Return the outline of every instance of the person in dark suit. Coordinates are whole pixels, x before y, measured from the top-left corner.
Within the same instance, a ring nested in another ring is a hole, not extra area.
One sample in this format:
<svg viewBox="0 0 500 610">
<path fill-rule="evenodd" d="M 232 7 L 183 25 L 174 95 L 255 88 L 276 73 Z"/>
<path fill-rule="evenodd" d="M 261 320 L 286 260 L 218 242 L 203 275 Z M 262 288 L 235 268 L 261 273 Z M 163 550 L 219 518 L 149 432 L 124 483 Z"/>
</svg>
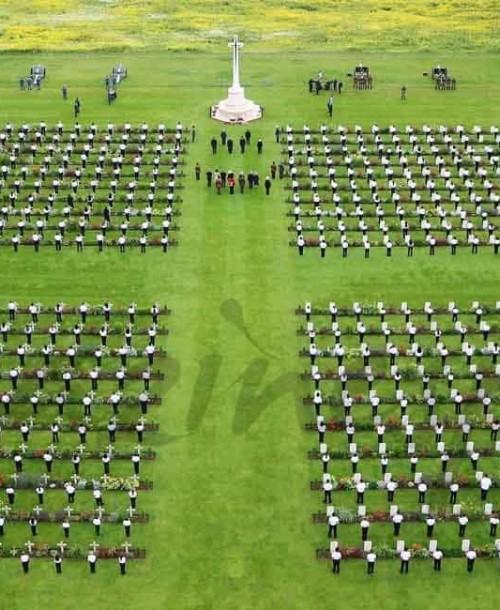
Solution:
<svg viewBox="0 0 500 610">
<path fill-rule="evenodd" d="M 62 558 L 59 553 L 55 553 L 57 554 L 54 557 L 54 563 L 56 574 L 62 574 Z"/>
<path fill-rule="evenodd" d="M 37 526 L 38 522 L 36 518 L 32 516 L 31 516 L 28 521 L 31 530 L 31 534 L 34 536 L 37 536 Z"/>
<path fill-rule="evenodd" d="M 330 96 L 327 103 L 327 108 L 329 116 L 330 117 L 332 117 L 333 111 L 333 98 L 334 97 Z"/>
</svg>

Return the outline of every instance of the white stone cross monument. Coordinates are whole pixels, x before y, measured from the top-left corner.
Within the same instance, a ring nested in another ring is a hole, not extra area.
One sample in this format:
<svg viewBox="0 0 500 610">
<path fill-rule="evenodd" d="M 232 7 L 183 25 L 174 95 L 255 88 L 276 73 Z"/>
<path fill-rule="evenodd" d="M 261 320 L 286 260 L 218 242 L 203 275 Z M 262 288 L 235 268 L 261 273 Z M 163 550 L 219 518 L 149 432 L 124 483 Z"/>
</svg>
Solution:
<svg viewBox="0 0 500 610">
<path fill-rule="evenodd" d="M 228 90 L 228 97 L 212 107 L 211 112 L 212 118 L 226 123 L 245 123 L 262 117 L 262 107 L 252 101 L 245 98 L 244 89 L 240 84 L 239 57 L 240 48 L 244 45 L 238 39 L 238 35 L 235 35 L 232 42 L 227 45 L 232 49 L 232 73 L 233 79 L 231 87 Z"/>
</svg>

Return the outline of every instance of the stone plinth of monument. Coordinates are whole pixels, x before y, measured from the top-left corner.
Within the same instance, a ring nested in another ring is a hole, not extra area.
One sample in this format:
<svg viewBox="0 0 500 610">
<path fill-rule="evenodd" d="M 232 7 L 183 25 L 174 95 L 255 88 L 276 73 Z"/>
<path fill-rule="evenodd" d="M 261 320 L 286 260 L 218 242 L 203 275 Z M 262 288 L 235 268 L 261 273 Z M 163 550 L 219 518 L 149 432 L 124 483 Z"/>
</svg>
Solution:
<svg viewBox="0 0 500 610">
<path fill-rule="evenodd" d="M 236 35 L 233 40 L 229 45 L 232 50 L 232 63 L 233 81 L 232 85 L 228 90 L 228 97 L 217 104 L 211 107 L 211 118 L 227 123 L 245 123 L 262 117 L 262 107 L 251 100 L 245 98 L 244 88 L 240 85 L 239 74 L 239 49 L 244 45 L 239 41 Z"/>
</svg>

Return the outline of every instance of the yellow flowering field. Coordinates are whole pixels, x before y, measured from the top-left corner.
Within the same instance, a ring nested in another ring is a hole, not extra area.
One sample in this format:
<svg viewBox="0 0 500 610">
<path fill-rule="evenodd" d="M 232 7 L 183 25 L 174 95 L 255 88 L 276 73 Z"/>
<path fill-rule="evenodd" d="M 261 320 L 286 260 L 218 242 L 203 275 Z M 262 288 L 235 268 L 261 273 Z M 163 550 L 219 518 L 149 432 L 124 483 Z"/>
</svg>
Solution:
<svg viewBox="0 0 500 610">
<path fill-rule="evenodd" d="M 486 49 L 497 50 L 500 46 L 499 0 L 421 0 L 410 4 L 402 0 L 280 0 L 109 0 L 29 0 L 0 0 L 0 50 L 67 50 L 140 48 L 185 49 L 202 49 L 218 46 L 236 31 L 249 42 L 258 42 L 260 48 L 281 49 L 325 49 L 325 45 L 333 49 Z"/>
</svg>

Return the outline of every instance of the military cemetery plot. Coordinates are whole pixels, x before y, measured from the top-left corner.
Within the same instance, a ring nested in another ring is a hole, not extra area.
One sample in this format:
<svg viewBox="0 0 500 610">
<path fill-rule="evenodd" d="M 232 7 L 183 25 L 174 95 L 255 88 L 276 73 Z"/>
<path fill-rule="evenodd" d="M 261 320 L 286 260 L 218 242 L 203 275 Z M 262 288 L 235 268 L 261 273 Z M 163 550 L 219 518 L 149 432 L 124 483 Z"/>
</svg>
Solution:
<svg viewBox="0 0 500 610">
<path fill-rule="evenodd" d="M 305 430 L 312 436 L 308 457 L 317 473 L 309 486 L 318 499 L 318 509 L 312 517 L 327 542 L 317 547 L 317 558 L 331 560 L 333 572 L 339 571 L 343 558 L 365 558 L 370 573 L 378 558 L 400 557 L 402 571 L 407 571 L 412 558 L 427 558 L 437 571 L 448 557 L 464 557 L 471 571 L 476 557 L 496 557 L 500 548 L 500 478 L 498 468 L 500 453 L 500 322 L 500 303 L 434 303 L 389 305 L 385 303 L 344 305 L 333 302 L 321 305 L 310 303 L 298 307 L 300 353 L 303 368 L 304 406 L 311 416 Z"/>
<path fill-rule="evenodd" d="M 0 327 L 0 398 L 2 405 L 0 463 L 0 534 L 2 538 L 0 556 L 16 556 L 22 553 L 37 557 L 57 554 L 73 558 L 102 557 L 142 558 L 146 552 L 141 542 L 141 531 L 150 515 L 142 508 L 144 495 L 152 489 L 152 464 L 156 455 L 150 444 L 158 427 L 155 413 L 164 406 L 160 398 L 165 350 L 167 308 L 158 304 L 149 305 L 105 303 L 94 305 L 84 302 L 75 305 L 30 303 L 18 304 L 12 301 L 3 306 Z"/>
<path fill-rule="evenodd" d="M 186 138 L 181 123 L 169 128 L 163 124 L 152 127 L 145 123 L 133 126 L 127 123 L 119 126 L 109 123 L 104 127 L 93 124 L 82 126 L 78 121 L 70 127 L 60 122 L 50 127 L 43 122 L 37 125 L 7 123 L 0 132 L 0 169 L 1 177 L 0 246 L 10 246 L 15 253 L 21 247 L 30 247 L 36 253 L 50 246 L 60 252 L 70 248 L 82 253 L 89 248 L 99 251 L 115 246 L 123 253 L 130 249 L 144 254 L 150 246 L 161 247 L 164 253 L 177 242 L 172 235 L 178 228 L 176 221 L 180 213 L 185 145 Z"/>
<path fill-rule="evenodd" d="M 317 248 L 323 258 L 331 248 L 346 258 L 351 248 L 360 248 L 369 259 L 372 248 L 380 248 L 389 258 L 396 247 L 412 257 L 415 248 L 422 248 L 431 255 L 437 254 L 440 248 L 446 248 L 454 255 L 460 252 L 476 254 L 483 248 L 498 254 L 500 243 L 500 197 L 499 182 L 500 136 L 496 125 L 485 129 L 478 125 L 469 131 L 460 125 L 453 128 L 442 125 L 436 128 L 425 125 L 420 128 L 409 125 L 402 129 L 396 127 L 380 128 L 375 125 L 368 129 L 356 125 L 352 130 L 341 126 L 334 131 L 323 125 L 316 132 L 307 126 L 298 129 L 288 126 L 278 134 L 284 153 L 283 167 L 288 174 L 286 203 L 289 207 L 291 245 L 296 246 L 301 256 L 307 248 Z"/>
</svg>

